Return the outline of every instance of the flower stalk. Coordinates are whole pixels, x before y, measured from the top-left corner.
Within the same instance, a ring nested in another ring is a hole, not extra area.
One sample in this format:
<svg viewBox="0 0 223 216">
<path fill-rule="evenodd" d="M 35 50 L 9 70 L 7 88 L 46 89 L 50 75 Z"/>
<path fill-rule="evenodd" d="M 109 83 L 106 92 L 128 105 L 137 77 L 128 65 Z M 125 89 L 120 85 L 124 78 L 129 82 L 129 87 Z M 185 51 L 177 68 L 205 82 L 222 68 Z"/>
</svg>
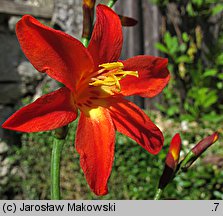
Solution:
<svg viewBox="0 0 223 216">
<path fill-rule="evenodd" d="M 160 188 L 157 188 L 154 198 L 154 200 L 160 200 L 161 196 L 163 192 L 164 191 Z"/>
<path fill-rule="evenodd" d="M 110 0 L 107 5 L 108 7 L 112 8 L 117 1 L 118 0 Z"/>
<path fill-rule="evenodd" d="M 56 138 L 54 138 L 52 154 L 51 159 L 51 200 L 59 200 L 60 198 L 60 163 L 61 155 L 63 144 L 64 141 Z"/>
<path fill-rule="evenodd" d="M 89 43 L 89 39 L 87 38 L 82 37 L 81 40 L 82 44 L 86 47 L 87 47 Z"/>
<path fill-rule="evenodd" d="M 60 167 L 61 155 L 64 141 L 68 132 L 68 126 L 64 126 L 55 130 L 55 136 L 53 142 L 53 146 L 51 160 L 51 200 L 59 200 L 60 198 Z"/>
</svg>

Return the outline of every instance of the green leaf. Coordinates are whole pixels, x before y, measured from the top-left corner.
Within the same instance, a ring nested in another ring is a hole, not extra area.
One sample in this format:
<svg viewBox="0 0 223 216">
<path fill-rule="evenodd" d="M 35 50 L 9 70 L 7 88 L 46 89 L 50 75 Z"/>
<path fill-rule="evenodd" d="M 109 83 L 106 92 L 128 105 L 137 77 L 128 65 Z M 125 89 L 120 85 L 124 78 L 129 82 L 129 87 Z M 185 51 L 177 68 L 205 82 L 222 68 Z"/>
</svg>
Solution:
<svg viewBox="0 0 223 216">
<path fill-rule="evenodd" d="M 222 53 L 217 57 L 216 62 L 216 64 L 221 65 L 223 65 L 223 53 Z"/>
<path fill-rule="evenodd" d="M 223 79 L 223 73 L 219 74 L 216 76 L 220 79 Z"/>
<path fill-rule="evenodd" d="M 215 69 L 208 69 L 203 73 L 203 77 L 215 76 L 217 74 L 217 70 Z"/>
<path fill-rule="evenodd" d="M 178 113 L 179 113 L 179 107 L 177 106 L 173 106 L 169 107 L 166 111 L 168 116 L 172 116 Z"/>
<path fill-rule="evenodd" d="M 218 4 L 211 9 L 212 16 L 213 15 L 215 15 L 222 12 L 223 10 L 223 4 L 221 3 Z"/>
<path fill-rule="evenodd" d="M 223 197 L 223 193 L 219 191 L 214 191 L 213 193 L 217 199 L 221 199 L 222 201 Z"/>
<path fill-rule="evenodd" d="M 217 84 L 217 88 L 221 90 L 222 88 L 223 90 L 223 83 L 222 82 L 218 82 Z"/>
<path fill-rule="evenodd" d="M 180 118 L 181 121 L 185 120 L 190 121 L 194 121 L 195 119 L 193 115 L 187 114 L 182 114 L 180 117 Z"/>
<path fill-rule="evenodd" d="M 155 106 L 157 109 L 163 112 L 167 111 L 166 110 L 166 108 L 165 107 L 158 103 L 156 103 Z"/>
<path fill-rule="evenodd" d="M 218 98 L 217 93 L 216 95 L 216 91 L 213 90 L 211 91 L 206 95 L 205 100 L 203 106 L 204 108 L 208 108 L 209 107 L 213 104 L 217 102 Z"/>
<path fill-rule="evenodd" d="M 164 41 L 169 49 L 170 46 L 171 48 L 171 43 L 172 39 L 170 34 L 171 33 L 167 31 L 166 33 L 165 31 L 164 37 Z"/>
<path fill-rule="evenodd" d="M 213 113 L 207 114 L 203 116 L 202 117 L 203 120 L 215 123 L 222 122 L 223 120 L 223 114 L 222 116 L 215 113 L 215 112 L 211 112 Z"/>
<path fill-rule="evenodd" d="M 189 37 L 187 33 L 185 32 L 183 32 L 182 37 L 182 38 L 184 42 L 188 42 L 189 41 Z"/>
<path fill-rule="evenodd" d="M 183 53 L 186 51 L 187 47 L 188 46 L 184 43 L 179 46 L 179 50 Z"/>
<path fill-rule="evenodd" d="M 187 63 L 191 63 L 191 61 L 190 57 L 186 55 L 183 55 L 181 56 L 176 59 L 176 63 L 181 63 L 182 62 Z"/>
<path fill-rule="evenodd" d="M 170 32 L 166 32 L 164 35 L 164 41 L 166 45 L 169 52 L 170 53 L 173 55 L 175 54 L 178 49 L 178 40 L 176 36 L 171 36 Z"/>
<path fill-rule="evenodd" d="M 164 53 L 167 53 L 168 55 L 168 51 L 167 47 L 160 43 L 156 43 L 155 46 L 155 48 Z"/>
<path fill-rule="evenodd" d="M 192 0 L 192 3 L 198 6 L 199 7 L 202 5 L 203 1 L 204 0 Z"/>
<path fill-rule="evenodd" d="M 173 55 L 177 54 L 176 53 L 179 49 L 179 45 L 178 40 L 176 36 L 172 37 L 171 44 L 168 46 L 169 52 Z"/>
<path fill-rule="evenodd" d="M 186 10 L 188 12 L 189 16 L 193 17 L 197 15 L 196 14 L 190 1 L 187 5 Z"/>
<path fill-rule="evenodd" d="M 205 179 L 197 179 L 195 182 L 196 187 L 197 186 L 201 186 L 205 184 L 206 183 Z"/>
<path fill-rule="evenodd" d="M 184 102 L 184 107 L 186 111 L 190 113 L 193 117 L 196 117 L 198 114 L 198 110 L 196 106 L 194 105 L 195 106 L 190 106 L 192 105 L 186 102 L 185 104 Z"/>
</svg>

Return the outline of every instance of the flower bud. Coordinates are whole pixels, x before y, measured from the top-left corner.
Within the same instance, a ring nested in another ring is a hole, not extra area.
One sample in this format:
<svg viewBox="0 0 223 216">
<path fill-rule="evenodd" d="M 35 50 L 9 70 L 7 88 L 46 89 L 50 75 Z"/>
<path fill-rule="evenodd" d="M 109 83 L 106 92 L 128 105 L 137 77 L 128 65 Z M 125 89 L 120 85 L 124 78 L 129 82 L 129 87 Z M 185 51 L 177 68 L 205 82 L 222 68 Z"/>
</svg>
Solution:
<svg viewBox="0 0 223 216">
<path fill-rule="evenodd" d="M 88 38 L 89 40 L 91 35 L 92 29 L 94 16 L 94 12 L 95 0 L 83 0 L 83 28 L 82 37 L 84 38 Z"/>
<path fill-rule="evenodd" d="M 168 153 L 166 157 L 166 162 L 165 162 L 167 166 L 168 166 L 172 169 L 175 170 L 179 160 L 179 156 L 181 148 L 181 138 L 178 132 L 172 139 L 169 149 Z"/>
<path fill-rule="evenodd" d="M 178 164 L 181 147 L 181 139 L 179 134 L 177 133 L 172 139 L 169 149 L 169 150 L 166 157 L 165 166 L 164 170 L 159 182 L 159 188 L 163 189 L 164 188 L 165 188 L 167 184 L 171 181 L 173 177 Z"/>
<path fill-rule="evenodd" d="M 191 151 L 198 157 L 209 147 L 218 140 L 219 136 L 220 135 L 216 132 L 210 136 L 207 137 L 200 141 Z"/>
<path fill-rule="evenodd" d="M 210 136 L 207 137 L 202 140 L 194 147 L 191 150 L 186 156 L 182 162 L 181 167 L 182 170 L 187 170 L 198 157 L 209 147 L 218 140 L 219 136 L 220 135 L 216 132 Z"/>
<path fill-rule="evenodd" d="M 93 8 L 95 4 L 95 0 L 83 0 L 83 5 L 84 5 L 89 8 L 92 9 Z"/>
</svg>

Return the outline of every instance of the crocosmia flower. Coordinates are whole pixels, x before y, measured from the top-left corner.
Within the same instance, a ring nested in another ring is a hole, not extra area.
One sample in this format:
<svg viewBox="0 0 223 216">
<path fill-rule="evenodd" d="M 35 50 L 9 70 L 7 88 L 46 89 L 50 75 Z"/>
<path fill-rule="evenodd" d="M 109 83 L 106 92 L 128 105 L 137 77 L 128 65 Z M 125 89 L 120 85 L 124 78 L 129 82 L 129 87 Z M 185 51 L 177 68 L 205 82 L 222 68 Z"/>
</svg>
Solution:
<svg viewBox="0 0 223 216">
<path fill-rule="evenodd" d="M 128 136 L 133 139 L 146 150 L 153 154 L 157 154 L 163 146 L 163 136 L 161 132 L 144 112 L 138 107 L 124 98 L 124 96 L 137 95 L 145 97 L 151 97 L 155 96 L 161 92 L 168 82 L 169 78 L 169 73 L 167 69 L 167 59 L 149 56 L 137 56 L 123 61 L 119 60 L 123 42 L 121 22 L 119 18 L 115 12 L 106 6 L 98 4 L 96 13 L 97 17 L 90 42 L 88 47 L 86 48 L 76 39 L 60 31 L 55 30 L 45 26 L 29 15 L 25 15 L 17 24 L 16 29 L 17 36 L 22 49 L 26 56 L 36 69 L 41 72 L 47 74 L 54 79 L 64 84 L 64 87 L 41 97 L 34 102 L 24 107 L 11 116 L 3 125 L 4 128 L 24 132 L 35 132 L 51 130 L 64 126 L 75 120 L 80 109 L 80 117 L 77 130 L 75 143 L 77 151 L 80 155 L 80 163 L 90 187 L 95 194 L 99 195 L 103 195 L 107 193 L 107 182 L 111 172 L 114 155 L 115 132 L 116 130 Z"/>
</svg>

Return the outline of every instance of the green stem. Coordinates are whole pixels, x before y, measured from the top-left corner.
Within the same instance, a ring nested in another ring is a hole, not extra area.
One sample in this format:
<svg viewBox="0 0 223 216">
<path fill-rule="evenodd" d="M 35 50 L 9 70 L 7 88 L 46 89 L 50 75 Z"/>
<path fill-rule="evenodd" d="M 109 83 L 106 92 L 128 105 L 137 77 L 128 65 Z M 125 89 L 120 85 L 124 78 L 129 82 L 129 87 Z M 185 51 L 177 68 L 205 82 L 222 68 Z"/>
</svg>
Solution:
<svg viewBox="0 0 223 216">
<path fill-rule="evenodd" d="M 52 152 L 51 163 L 51 200 L 59 200 L 60 198 L 60 163 L 61 155 L 63 144 L 63 140 L 60 140 L 56 138 L 54 138 L 53 148 Z"/>
<path fill-rule="evenodd" d="M 114 4 L 115 4 L 117 0 L 110 0 L 107 5 L 108 7 L 112 8 Z"/>
<path fill-rule="evenodd" d="M 159 187 L 156 191 L 156 193 L 154 197 L 154 200 L 160 200 L 161 196 L 163 192 L 164 191 L 160 188 Z"/>
<path fill-rule="evenodd" d="M 196 157 L 192 151 L 190 151 L 181 162 L 180 165 L 179 163 L 176 171 L 175 174 L 176 175 L 182 172 L 182 171 L 186 171 L 196 159 Z"/>
<path fill-rule="evenodd" d="M 89 43 L 89 39 L 87 38 L 82 37 L 81 40 L 82 44 L 86 47 L 87 47 Z"/>
</svg>

